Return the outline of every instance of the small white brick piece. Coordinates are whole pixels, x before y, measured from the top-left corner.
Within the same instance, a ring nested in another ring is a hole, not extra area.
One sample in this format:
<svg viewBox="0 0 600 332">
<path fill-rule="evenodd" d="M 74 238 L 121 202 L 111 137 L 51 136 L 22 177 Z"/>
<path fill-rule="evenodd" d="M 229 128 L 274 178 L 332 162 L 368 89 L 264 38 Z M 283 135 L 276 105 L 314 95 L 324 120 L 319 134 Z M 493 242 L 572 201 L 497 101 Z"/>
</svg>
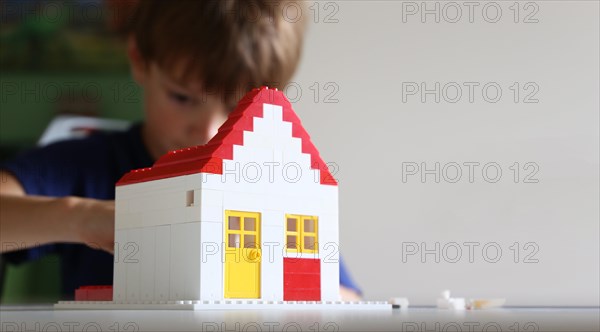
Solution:
<svg viewBox="0 0 600 332">
<path fill-rule="evenodd" d="M 127 241 L 125 246 L 125 250 L 123 258 L 127 273 L 127 294 L 126 299 L 128 303 L 133 303 L 140 300 L 140 280 L 141 282 L 140 273 L 140 248 L 142 244 L 141 228 L 127 229 Z"/>
<path fill-rule="evenodd" d="M 170 274 L 171 268 L 170 262 L 171 250 L 171 225 L 164 225 L 162 226 L 156 226 L 155 243 L 156 248 L 155 253 L 155 301 L 169 301 Z"/>
<path fill-rule="evenodd" d="M 175 224 L 171 226 L 171 253 L 170 260 L 171 264 L 170 273 L 170 277 L 169 300 L 184 300 L 185 286 L 186 268 L 188 253 L 185 241 L 186 235 L 186 229 L 185 224 Z"/>
<path fill-rule="evenodd" d="M 451 298 L 450 295 L 450 291 L 448 290 L 444 290 L 441 295 L 442 297 L 437 299 L 437 307 L 440 309 L 444 309 L 465 310 L 466 308 L 466 302 L 464 298 Z"/>
<path fill-rule="evenodd" d="M 141 267 L 140 274 L 140 299 L 143 301 L 155 301 L 155 273 L 156 251 L 156 226 L 142 228 L 142 234 L 140 249 L 140 263 Z"/>
<path fill-rule="evenodd" d="M 283 281 L 283 250 L 284 229 L 283 225 L 279 226 L 265 226 L 263 221 L 262 234 L 262 243 L 261 247 L 262 251 L 261 266 L 261 278 L 262 300 L 275 301 L 283 299 L 283 290 L 284 286 Z"/>
<path fill-rule="evenodd" d="M 184 262 L 184 268 L 182 272 L 185 275 L 183 288 L 184 292 L 183 299 L 188 300 L 200 300 L 201 256 L 201 222 L 183 223 L 184 236 L 183 237 L 186 249 L 186 256 L 181 258 Z"/>
<path fill-rule="evenodd" d="M 201 300 L 218 300 L 223 299 L 223 271 L 224 267 L 223 262 L 223 223 L 205 222 L 201 222 L 201 228 L 200 232 L 201 238 L 201 254 L 200 259 L 202 266 L 200 270 L 200 294 Z"/>
<path fill-rule="evenodd" d="M 118 230 L 118 228 L 115 232 L 114 264 L 113 285 L 113 300 L 117 303 L 122 303 L 126 302 L 126 296 L 127 272 L 126 267 L 123 261 L 124 253 L 124 247 L 126 243 L 127 239 L 127 230 Z"/>
</svg>

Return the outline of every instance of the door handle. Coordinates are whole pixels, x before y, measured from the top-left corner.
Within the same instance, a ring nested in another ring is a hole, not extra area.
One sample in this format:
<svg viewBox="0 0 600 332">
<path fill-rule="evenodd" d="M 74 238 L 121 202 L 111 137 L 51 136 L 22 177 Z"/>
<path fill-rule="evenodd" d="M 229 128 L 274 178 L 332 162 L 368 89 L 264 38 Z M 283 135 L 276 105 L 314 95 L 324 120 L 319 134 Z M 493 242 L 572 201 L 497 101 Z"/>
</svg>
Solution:
<svg viewBox="0 0 600 332">
<path fill-rule="evenodd" d="M 261 252 L 257 249 L 252 249 L 248 254 L 248 256 L 249 260 L 253 262 L 255 261 L 259 261 L 261 257 Z"/>
</svg>

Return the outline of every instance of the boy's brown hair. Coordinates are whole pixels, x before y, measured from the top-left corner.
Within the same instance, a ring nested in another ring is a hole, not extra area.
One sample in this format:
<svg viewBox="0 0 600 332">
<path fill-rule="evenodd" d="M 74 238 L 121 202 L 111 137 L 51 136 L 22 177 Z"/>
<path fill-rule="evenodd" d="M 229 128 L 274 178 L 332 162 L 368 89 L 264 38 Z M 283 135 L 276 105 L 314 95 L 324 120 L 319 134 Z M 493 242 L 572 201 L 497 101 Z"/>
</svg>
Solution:
<svg viewBox="0 0 600 332">
<path fill-rule="evenodd" d="M 304 18 L 307 14 L 304 6 L 301 2 L 264 0 L 141 0 L 129 22 L 128 31 L 136 42 L 141 55 L 147 64 L 154 62 L 164 70 L 169 70 L 177 65 L 185 67 L 178 79 L 184 82 L 195 80 L 200 82 L 207 92 L 222 95 L 228 106 L 233 106 L 246 91 L 254 87 L 265 85 L 281 88 L 287 84 L 295 71 L 300 59 L 306 22 Z"/>
</svg>

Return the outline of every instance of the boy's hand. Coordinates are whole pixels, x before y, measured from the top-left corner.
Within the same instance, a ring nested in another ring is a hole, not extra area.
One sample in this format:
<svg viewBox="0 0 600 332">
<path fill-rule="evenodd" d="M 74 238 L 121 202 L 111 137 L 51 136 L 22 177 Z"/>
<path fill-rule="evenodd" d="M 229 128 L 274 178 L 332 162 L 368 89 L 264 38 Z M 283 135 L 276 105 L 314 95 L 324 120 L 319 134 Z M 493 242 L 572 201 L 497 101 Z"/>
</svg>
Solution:
<svg viewBox="0 0 600 332">
<path fill-rule="evenodd" d="M 360 295 L 355 291 L 354 290 L 340 285 L 340 294 L 343 301 L 361 301 L 362 299 Z"/>
<path fill-rule="evenodd" d="M 85 244 L 95 249 L 100 249 L 108 252 L 113 253 L 114 249 L 114 242 L 115 206 L 114 201 L 108 201 L 84 198 L 76 197 L 65 198 L 69 209 L 77 216 L 73 222 L 72 228 L 77 241 Z"/>
</svg>

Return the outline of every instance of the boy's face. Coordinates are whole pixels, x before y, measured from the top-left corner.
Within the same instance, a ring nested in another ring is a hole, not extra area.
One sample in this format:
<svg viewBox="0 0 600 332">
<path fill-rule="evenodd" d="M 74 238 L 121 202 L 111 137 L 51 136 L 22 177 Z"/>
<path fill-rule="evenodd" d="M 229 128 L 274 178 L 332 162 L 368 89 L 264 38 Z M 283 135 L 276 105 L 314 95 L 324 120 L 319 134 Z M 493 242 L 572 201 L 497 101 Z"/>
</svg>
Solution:
<svg viewBox="0 0 600 332">
<path fill-rule="evenodd" d="M 180 83 L 173 77 L 181 77 L 181 71 L 186 68 L 172 68 L 167 72 L 154 63 L 144 64 L 134 53 L 132 56 L 130 48 L 130 59 L 134 78 L 144 90 L 144 108 L 146 116 L 144 128 L 144 140 L 152 156 L 156 159 L 168 151 L 192 146 L 205 144 L 216 134 L 218 129 L 226 119 L 229 112 L 221 97 L 205 92 L 200 84 Z"/>
</svg>

